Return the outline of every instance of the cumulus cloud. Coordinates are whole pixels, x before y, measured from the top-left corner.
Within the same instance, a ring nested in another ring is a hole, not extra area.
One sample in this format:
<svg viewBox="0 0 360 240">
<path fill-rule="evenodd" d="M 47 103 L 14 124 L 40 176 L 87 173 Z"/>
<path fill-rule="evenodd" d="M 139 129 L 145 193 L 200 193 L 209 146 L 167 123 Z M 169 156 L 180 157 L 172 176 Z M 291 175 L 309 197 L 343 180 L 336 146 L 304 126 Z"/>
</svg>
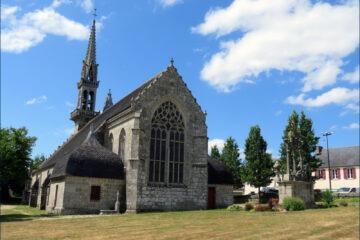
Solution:
<svg viewBox="0 0 360 240">
<path fill-rule="evenodd" d="M 89 28 L 82 24 L 67 18 L 56 11 L 56 8 L 67 1 L 54 0 L 50 6 L 29 12 L 20 17 L 16 16 L 20 9 L 15 6 L 2 6 L 1 11 L 2 18 L 1 41 L 1 50 L 5 52 L 18 53 L 24 52 L 30 48 L 35 46 L 42 42 L 48 34 L 65 37 L 69 40 L 86 40 L 88 37 Z"/>
<path fill-rule="evenodd" d="M 25 105 L 29 105 L 40 104 L 47 101 L 47 96 L 43 95 L 42 96 L 34 98 L 31 99 L 25 102 Z"/>
<path fill-rule="evenodd" d="M 221 139 L 211 139 L 213 140 L 209 140 L 208 143 L 208 151 L 209 155 L 211 152 L 211 148 L 216 145 L 220 152 L 222 152 L 225 142 L 225 140 Z"/>
<path fill-rule="evenodd" d="M 351 89 L 338 87 L 330 90 L 314 98 L 308 97 L 303 93 L 297 96 L 291 96 L 286 99 L 287 104 L 306 106 L 304 107 L 322 107 L 327 105 L 332 104 L 351 106 L 358 104 L 359 98 L 359 89 Z"/>
<path fill-rule="evenodd" d="M 359 66 L 357 66 L 357 68 L 352 72 L 346 73 L 342 78 L 342 80 L 347 81 L 351 83 L 358 83 L 359 81 L 359 77 L 360 75 L 359 70 Z"/>
<path fill-rule="evenodd" d="M 357 49 L 359 41 L 359 3 L 355 0 L 341 1 L 337 5 L 324 2 L 315 2 L 308 0 L 234 0 L 228 7 L 209 10 L 202 23 L 192 29 L 193 32 L 203 35 L 214 35 L 219 38 L 238 31 L 242 34 L 236 38 L 231 35 L 225 40 L 220 42 L 220 50 L 211 57 L 205 64 L 201 72 L 201 78 L 220 91 L 230 91 L 238 84 L 250 78 L 256 78 L 262 73 L 266 73 L 272 70 L 287 71 L 296 71 L 304 74 L 302 91 L 307 92 L 314 90 L 318 90 L 335 83 L 344 64 L 343 58 L 349 55 Z"/>
<path fill-rule="evenodd" d="M 353 123 L 349 124 L 349 125 L 344 127 L 344 129 L 355 130 L 355 129 L 359 129 L 360 125 L 359 127 L 359 123 Z"/>
<path fill-rule="evenodd" d="M 161 6 L 165 8 L 174 6 L 175 5 L 179 4 L 183 2 L 183 0 L 158 0 L 158 2 Z"/>
<path fill-rule="evenodd" d="M 90 13 L 95 8 L 94 5 L 94 1 L 92 0 L 81 0 L 79 3 L 81 7 L 85 12 Z"/>
</svg>

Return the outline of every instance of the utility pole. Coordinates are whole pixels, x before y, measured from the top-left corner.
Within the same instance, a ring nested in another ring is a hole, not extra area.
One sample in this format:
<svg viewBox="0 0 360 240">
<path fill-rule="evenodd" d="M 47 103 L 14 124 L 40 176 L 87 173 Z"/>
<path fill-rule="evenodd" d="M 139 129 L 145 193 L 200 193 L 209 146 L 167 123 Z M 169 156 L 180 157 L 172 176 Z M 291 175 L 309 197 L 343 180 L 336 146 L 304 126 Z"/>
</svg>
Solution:
<svg viewBox="0 0 360 240">
<path fill-rule="evenodd" d="M 329 185 L 330 191 L 332 191 L 331 180 L 331 175 L 330 160 L 329 149 L 328 140 L 328 136 L 332 135 L 334 133 L 332 132 L 325 132 L 321 134 L 326 137 L 327 151 L 327 157 L 328 165 L 329 181 Z"/>
</svg>

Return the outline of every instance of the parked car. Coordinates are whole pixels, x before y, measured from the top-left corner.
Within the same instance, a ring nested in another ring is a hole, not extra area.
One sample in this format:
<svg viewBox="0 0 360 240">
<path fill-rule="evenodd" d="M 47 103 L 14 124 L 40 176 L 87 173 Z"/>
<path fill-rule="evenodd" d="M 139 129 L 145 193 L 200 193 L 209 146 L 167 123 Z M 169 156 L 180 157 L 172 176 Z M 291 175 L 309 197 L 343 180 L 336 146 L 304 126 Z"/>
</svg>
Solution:
<svg viewBox="0 0 360 240">
<path fill-rule="evenodd" d="M 260 191 L 260 197 L 262 202 L 269 202 L 267 201 L 271 198 L 279 198 L 279 192 L 276 188 L 270 187 L 263 187 Z"/>
<path fill-rule="evenodd" d="M 337 192 L 338 193 L 343 194 L 341 193 L 345 193 L 356 192 L 356 188 L 343 187 L 343 188 L 338 189 Z"/>
</svg>

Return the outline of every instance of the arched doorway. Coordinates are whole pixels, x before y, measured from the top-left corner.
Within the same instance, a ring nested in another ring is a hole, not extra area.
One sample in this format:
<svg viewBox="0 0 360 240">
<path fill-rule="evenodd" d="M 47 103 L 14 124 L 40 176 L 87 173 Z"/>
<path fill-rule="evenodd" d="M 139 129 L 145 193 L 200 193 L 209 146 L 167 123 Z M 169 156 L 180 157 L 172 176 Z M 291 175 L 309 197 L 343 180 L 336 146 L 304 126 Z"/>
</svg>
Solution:
<svg viewBox="0 0 360 240">
<path fill-rule="evenodd" d="M 37 179 L 31 188 L 30 203 L 30 207 L 37 207 L 38 192 L 39 188 L 39 180 Z"/>
<path fill-rule="evenodd" d="M 50 176 L 49 174 L 42 185 L 41 192 L 41 196 L 40 209 L 45 211 L 46 207 L 48 200 L 50 184 Z"/>
</svg>

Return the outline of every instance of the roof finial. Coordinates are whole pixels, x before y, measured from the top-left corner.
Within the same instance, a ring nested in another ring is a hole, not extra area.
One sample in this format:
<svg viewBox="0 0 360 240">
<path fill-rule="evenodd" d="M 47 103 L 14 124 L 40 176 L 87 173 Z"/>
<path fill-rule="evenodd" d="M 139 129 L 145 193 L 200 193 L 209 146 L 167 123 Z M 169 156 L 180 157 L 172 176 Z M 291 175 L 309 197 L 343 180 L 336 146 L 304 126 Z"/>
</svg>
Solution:
<svg viewBox="0 0 360 240">
<path fill-rule="evenodd" d="M 97 16 L 96 12 L 97 10 L 95 7 L 93 10 L 93 14 L 92 14 L 94 18 L 94 20 L 93 18 L 94 22 Z"/>
<path fill-rule="evenodd" d="M 173 67 L 174 65 L 174 61 L 173 57 L 171 57 L 170 62 L 170 66 Z"/>
</svg>

